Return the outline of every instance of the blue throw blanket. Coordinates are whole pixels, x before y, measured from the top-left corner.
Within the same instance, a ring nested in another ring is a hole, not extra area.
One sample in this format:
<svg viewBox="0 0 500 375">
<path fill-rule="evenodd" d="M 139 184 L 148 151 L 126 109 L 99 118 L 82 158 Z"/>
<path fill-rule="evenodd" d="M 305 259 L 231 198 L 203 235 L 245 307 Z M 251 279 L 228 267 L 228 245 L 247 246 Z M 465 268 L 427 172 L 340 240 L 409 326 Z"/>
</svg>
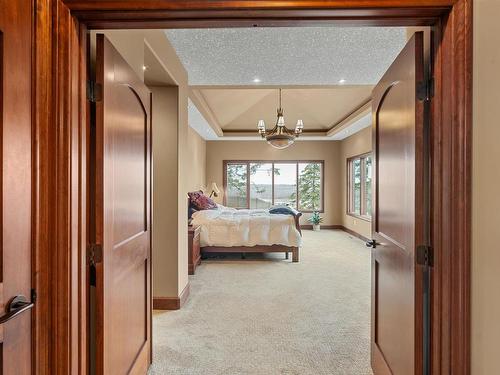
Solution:
<svg viewBox="0 0 500 375">
<path fill-rule="evenodd" d="M 292 207 L 284 206 L 277 206 L 269 208 L 269 213 L 272 214 L 279 214 L 296 216 L 299 212 L 293 208 Z"/>
</svg>

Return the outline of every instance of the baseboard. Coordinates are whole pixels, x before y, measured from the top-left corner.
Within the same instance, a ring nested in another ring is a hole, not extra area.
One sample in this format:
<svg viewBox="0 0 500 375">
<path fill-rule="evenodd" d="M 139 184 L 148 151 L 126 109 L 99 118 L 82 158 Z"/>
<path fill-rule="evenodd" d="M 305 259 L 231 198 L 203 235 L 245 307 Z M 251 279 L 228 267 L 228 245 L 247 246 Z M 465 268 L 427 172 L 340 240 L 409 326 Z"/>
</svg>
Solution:
<svg viewBox="0 0 500 375">
<path fill-rule="evenodd" d="M 178 310 L 183 307 L 187 300 L 189 296 L 190 292 L 190 286 L 189 281 L 184 289 L 178 297 L 153 297 L 153 309 L 158 310 Z"/>
<path fill-rule="evenodd" d="M 343 226 L 340 227 L 342 227 L 341 229 L 347 233 L 364 241 L 365 242 L 369 241 L 370 240 L 366 237 L 350 229 Z"/>
<path fill-rule="evenodd" d="M 333 229 L 342 230 L 349 234 L 362 240 L 366 242 L 370 240 L 369 239 L 362 235 L 342 225 L 321 225 L 321 229 Z M 314 226 L 307 224 L 303 225 L 301 225 L 301 229 L 304 230 L 312 230 Z"/>
<path fill-rule="evenodd" d="M 321 225 L 321 229 L 343 229 L 342 225 Z M 308 230 L 312 230 L 313 228 L 313 226 L 308 224 L 304 225 L 301 225 L 301 229 Z"/>
</svg>

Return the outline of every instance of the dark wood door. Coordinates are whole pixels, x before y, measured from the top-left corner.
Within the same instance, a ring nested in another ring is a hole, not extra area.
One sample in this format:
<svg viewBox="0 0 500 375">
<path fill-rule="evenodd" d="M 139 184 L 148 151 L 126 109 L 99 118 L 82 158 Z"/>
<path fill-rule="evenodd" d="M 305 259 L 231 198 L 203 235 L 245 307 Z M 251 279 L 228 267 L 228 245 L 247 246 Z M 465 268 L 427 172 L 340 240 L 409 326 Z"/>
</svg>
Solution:
<svg viewBox="0 0 500 375">
<path fill-rule="evenodd" d="M 30 374 L 32 370 L 31 361 L 31 306 L 31 279 L 32 275 L 31 260 L 31 213 L 32 181 L 31 160 L 32 156 L 31 111 L 31 42 L 32 0 L 0 0 L 0 146 L 1 168 L 0 176 L 1 214 L 0 218 L 1 228 L 0 242 L 0 349 L 0 374 Z"/>
<path fill-rule="evenodd" d="M 113 46 L 103 35 L 99 34 L 96 41 L 96 86 L 102 94 L 95 105 L 95 128 L 91 134 L 93 159 L 91 163 L 94 185 L 92 216 L 94 220 L 92 233 L 95 252 L 96 340 L 96 374 L 145 374 L 150 362 L 151 321 L 150 232 L 150 111 L 151 95 L 149 91 Z"/>
<path fill-rule="evenodd" d="M 423 33 L 416 33 L 408 43 L 377 85 L 373 92 L 373 130 L 375 171 L 374 186 L 374 206 L 372 230 L 376 246 L 372 250 L 372 337 L 371 341 L 372 365 L 375 375 L 390 374 L 399 375 L 422 374 L 422 307 L 421 272 L 416 265 L 416 246 L 423 243 L 424 217 L 424 135 L 424 104 L 418 97 L 417 92 L 424 78 Z"/>
</svg>

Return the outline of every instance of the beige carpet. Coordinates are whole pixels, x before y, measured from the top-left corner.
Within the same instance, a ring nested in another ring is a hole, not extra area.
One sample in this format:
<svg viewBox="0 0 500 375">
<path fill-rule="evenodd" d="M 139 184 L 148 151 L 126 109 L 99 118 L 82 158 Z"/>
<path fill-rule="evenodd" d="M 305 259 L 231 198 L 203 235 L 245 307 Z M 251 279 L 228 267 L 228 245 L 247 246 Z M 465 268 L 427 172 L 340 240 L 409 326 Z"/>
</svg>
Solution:
<svg viewBox="0 0 500 375">
<path fill-rule="evenodd" d="M 255 375 L 294 374 L 349 374 L 358 375 L 371 374 L 369 358 L 370 282 L 370 255 L 363 242 L 341 231 L 324 230 L 320 232 L 305 231 L 300 263 L 285 262 L 283 254 L 248 256 L 245 261 L 235 257 L 203 261 L 196 274 L 190 277 L 191 295 L 186 305 L 180 311 L 154 312 L 153 325 L 154 360 L 149 374 L 250 374 Z"/>
</svg>

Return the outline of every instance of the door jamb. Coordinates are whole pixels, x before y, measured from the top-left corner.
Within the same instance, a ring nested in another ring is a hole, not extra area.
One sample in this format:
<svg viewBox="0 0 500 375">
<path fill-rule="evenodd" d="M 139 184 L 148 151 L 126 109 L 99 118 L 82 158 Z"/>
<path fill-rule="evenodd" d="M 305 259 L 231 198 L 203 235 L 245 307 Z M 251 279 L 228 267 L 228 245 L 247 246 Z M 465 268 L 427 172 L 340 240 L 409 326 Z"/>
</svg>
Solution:
<svg viewBox="0 0 500 375">
<path fill-rule="evenodd" d="M 34 256 L 36 269 L 34 279 L 39 295 L 39 307 L 35 310 L 34 345 L 35 372 L 43 374 L 87 374 L 87 354 L 86 253 L 87 218 L 86 214 L 88 143 L 86 88 L 86 44 L 87 28 L 149 28 L 172 27 L 321 25 L 330 23 L 358 25 L 435 25 L 435 41 L 440 45 L 434 62 L 436 94 L 431 105 L 433 123 L 432 138 L 432 235 L 435 254 L 433 281 L 432 374 L 470 374 L 470 268 L 471 246 L 471 158 L 472 116 L 472 0 L 445 0 L 297 1 L 188 1 L 34 0 L 36 4 L 33 55 L 35 162 L 34 176 L 35 180 Z"/>
</svg>

